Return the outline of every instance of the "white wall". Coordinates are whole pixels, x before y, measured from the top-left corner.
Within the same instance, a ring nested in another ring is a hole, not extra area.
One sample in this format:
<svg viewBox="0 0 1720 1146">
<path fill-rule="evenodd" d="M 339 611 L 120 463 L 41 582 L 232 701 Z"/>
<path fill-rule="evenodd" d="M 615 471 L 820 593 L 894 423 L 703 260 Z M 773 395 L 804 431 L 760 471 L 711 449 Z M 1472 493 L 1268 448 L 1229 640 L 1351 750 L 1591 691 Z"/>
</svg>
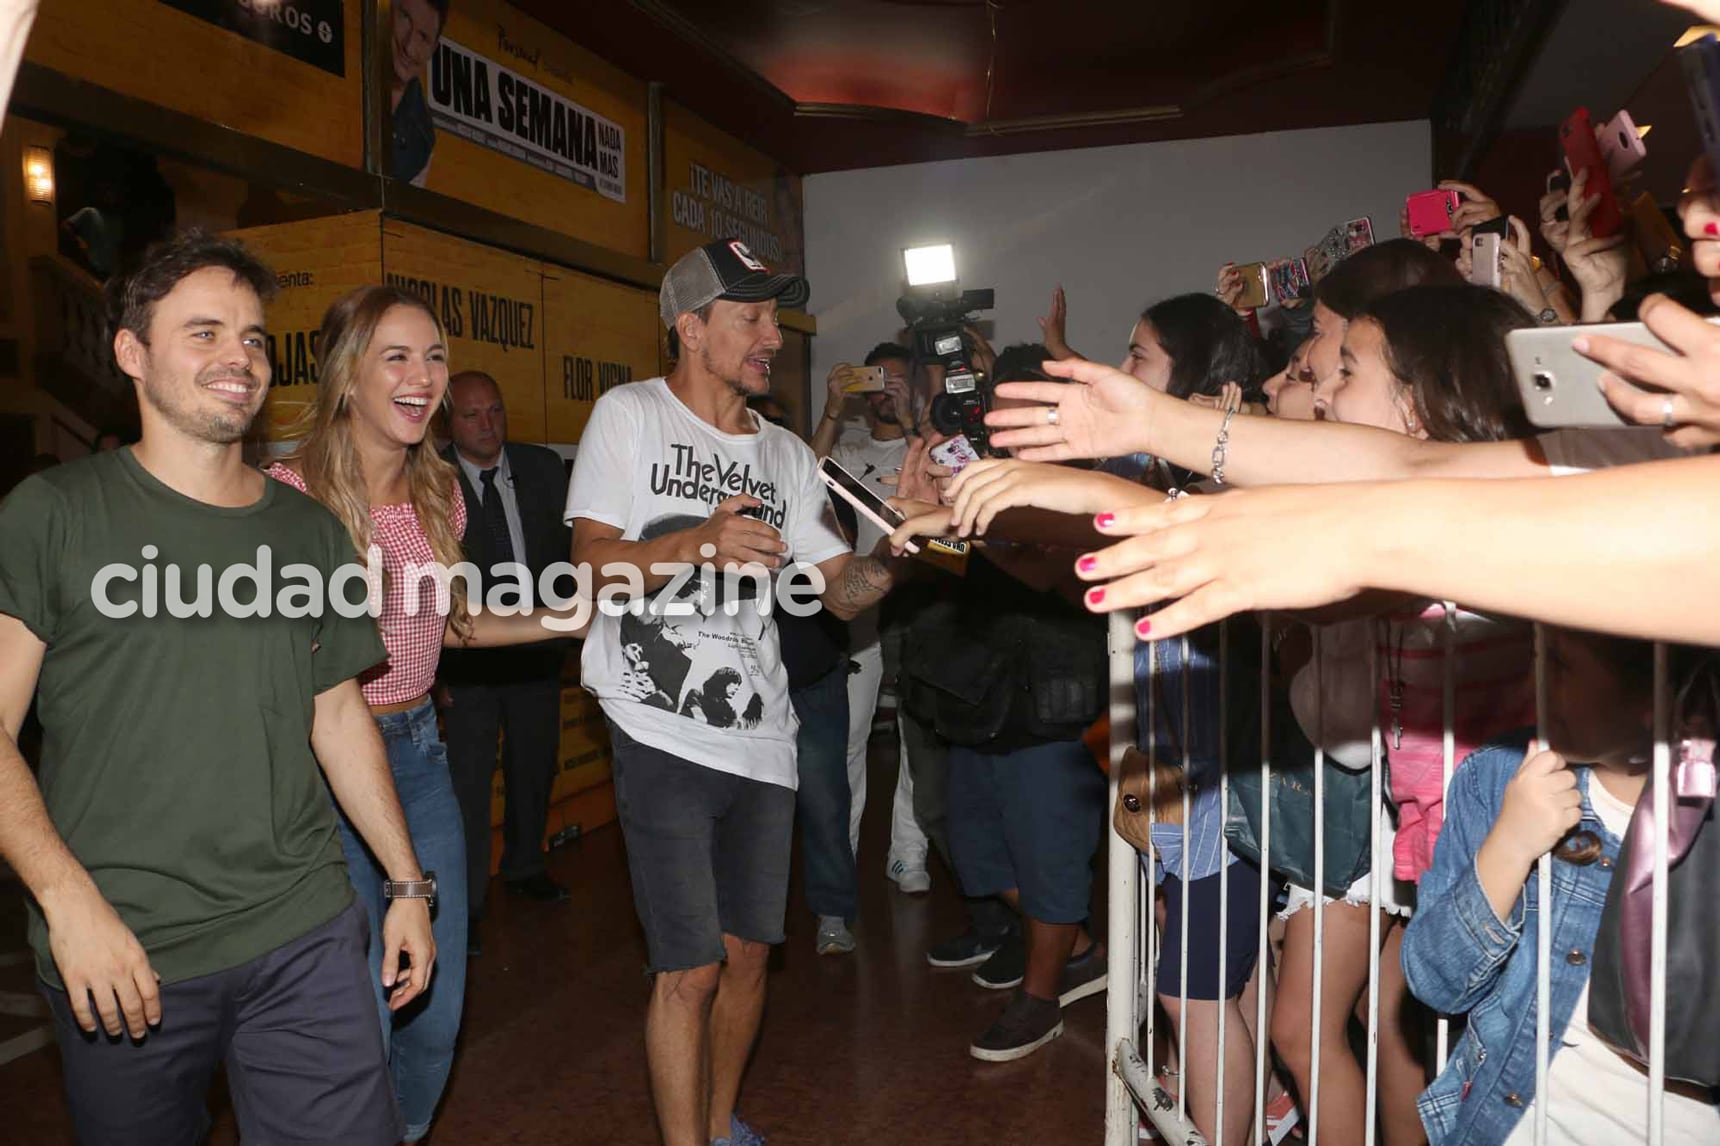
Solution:
<svg viewBox="0 0 1720 1146">
<path fill-rule="evenodd" d="M 858 362 L 868 349 L 899 332 L 900 248 L 928 242 L 953 242 L 963 286 L 996 288 L 995 344 L 1035 340 L 1054 284 L 1063 283 L 1069 300 L 1069 343 L 1087 355 L 1110 361 L 1121 360 L 1132 324 L 1146 305 L 1176 293 L 1214 290 L 1218 265 L 1297 255 L 1334 225 L 1367 214 L 1379 239 L 1396 237 L 1399 211 L 1407 194 L 1432 186 L 1429 123 L 1418 121 L 874 168 L 809 176 L 804 183 L 807 263 L 819 333 L 813 341 L 813 409 L 822 408 L 823 379 L 835 362 Z"/>
</svg>

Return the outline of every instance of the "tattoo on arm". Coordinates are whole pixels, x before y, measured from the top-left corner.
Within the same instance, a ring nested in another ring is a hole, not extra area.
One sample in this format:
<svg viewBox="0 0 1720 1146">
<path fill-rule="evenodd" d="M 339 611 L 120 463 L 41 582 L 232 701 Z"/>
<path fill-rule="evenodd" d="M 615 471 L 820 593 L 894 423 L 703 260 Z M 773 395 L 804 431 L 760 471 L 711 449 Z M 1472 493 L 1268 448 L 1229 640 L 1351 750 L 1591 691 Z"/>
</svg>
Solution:
<svg viewBox="0 0 1720 1146">
<path fill-rule="evenodd" d="M 892 577 L 885 563 L 874 557 L 857 555 L 846 563 L 841 577 L 830 589 L 827 602 L 836 608 L 860 612 L 880 600 L 891 589 Z"/>
</svg>

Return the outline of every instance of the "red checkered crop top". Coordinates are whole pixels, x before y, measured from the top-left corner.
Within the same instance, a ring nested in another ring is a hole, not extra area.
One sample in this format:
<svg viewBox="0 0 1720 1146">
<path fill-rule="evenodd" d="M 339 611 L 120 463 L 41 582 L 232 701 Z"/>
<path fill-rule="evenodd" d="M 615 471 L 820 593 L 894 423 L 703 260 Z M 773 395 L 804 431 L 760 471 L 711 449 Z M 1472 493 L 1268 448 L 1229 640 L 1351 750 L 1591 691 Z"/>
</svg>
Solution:
<svg viewBox="0 0 1720 1146">
<path fill-rule="evenodd" d="M 408 564 L 428 565 L 436 559 L 412 504 L 371 505 L 372 542 L 383 554 L 383 604 L 378 624 L 389 656 L 386 664 L 369 670 L 359 678 L 364 697 L 371 706 L 396 705 L 423 696 L 430 690 L 436 676 L 447 620 L 446 614 L 437 610 L 435 596 L 427 587 L 418 595 L 421 606 L 414 616 L 406 610 L 405 569 Z M 301 491 L 309 493 L 302 475 L 277 462 L 265 472 Z M 466 523 L 465 499 L 457 494 L 453 499 L 455 532 L 463 535 Z"/>
</svg>

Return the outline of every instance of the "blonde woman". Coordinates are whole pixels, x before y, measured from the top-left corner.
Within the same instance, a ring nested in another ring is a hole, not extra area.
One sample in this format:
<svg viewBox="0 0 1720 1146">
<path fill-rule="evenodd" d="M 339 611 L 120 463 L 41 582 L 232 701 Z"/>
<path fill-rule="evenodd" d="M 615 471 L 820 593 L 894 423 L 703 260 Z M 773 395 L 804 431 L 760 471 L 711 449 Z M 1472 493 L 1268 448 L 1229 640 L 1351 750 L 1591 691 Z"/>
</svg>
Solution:
<svg viewBox="0 0 1720 1146">
<path fill-rule="evenodd" d="M 446 338 L 437 316 L 422 300 L 392 286 L 359 288 L 333 304 L 323 318 L 320 348 L 321 374 L 318 400 L 299 425 L 300 446 L 267 472 L 323 502 L 344 525 L 358 555 L 380 552 L 382 605 L 379 623 L 389 659 L 360 677 L 362 689 L 384 737 L 395 783 L 420 861 L 438 882 L 433 930 L 439 961 L 428 992 L 409 1008 L 377 991 L 385 1042 L 409 1143 L 426 1135 L 451 1067 L 463 1001 L 467 942 L 466 842 L 430 695 L 442 648 L 526 643 L 582 633 L 546 629 L 542 611 L 529 616 L 473 615 L 458 580 L 440 597 L 428 582 L 409 584 L 407 565 L 460 564 L 466 515 L 454 467 L 437 453 L 426 431 L 446 396 L 449 378 Z M 384 873 L 342 816 L 343 844 L 353 884 L 371 916 L 371 970 L 378 972 L 383 947 L 377 928 L 384 912 Z"/>
</svg>

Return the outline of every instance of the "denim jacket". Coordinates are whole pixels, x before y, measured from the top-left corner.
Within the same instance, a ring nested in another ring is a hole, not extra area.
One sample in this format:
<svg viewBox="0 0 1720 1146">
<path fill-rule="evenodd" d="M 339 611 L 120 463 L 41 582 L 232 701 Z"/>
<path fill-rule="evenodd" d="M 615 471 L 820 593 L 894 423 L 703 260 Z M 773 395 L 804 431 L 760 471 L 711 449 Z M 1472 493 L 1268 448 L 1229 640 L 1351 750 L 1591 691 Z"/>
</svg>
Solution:
<svg viewBox="0 0 1720 1146">
<path fill-rule="evenodd" d="M 1402 963 L 1411 992 L 1439 1013 L 1468 1015 L 1467 1027 L 1446 1065 L 1417 1103 L 1432 1146 L 1497 1146 L 1508 1138 L 1535 1094 L 1538 880 L 1532 871 L 1507 921 L 1498 920 L 1475 871 L 1477 852 L 1500 814 L 1505 790 L 1523 760 L 1527 733 L 1511 742 L 1497 742 L 1474 753 L 1455 771 L 1446 802 L 1447 814 L 1430 869 L 1419 886 L 1417 910 L 1403 938 Z M 1589 799 L 1590 769 L 1578 768 L 1576 774 L 1583 801 L 1580 831 L 1592 832 L 1602 842 L 1603 856 L 1587 866 L 1554 857 L 1549 1030 L 1554 1055 L 1590 974 L 1589 963 L 1622 841 L 1605 830 Z"/>
</svg>

